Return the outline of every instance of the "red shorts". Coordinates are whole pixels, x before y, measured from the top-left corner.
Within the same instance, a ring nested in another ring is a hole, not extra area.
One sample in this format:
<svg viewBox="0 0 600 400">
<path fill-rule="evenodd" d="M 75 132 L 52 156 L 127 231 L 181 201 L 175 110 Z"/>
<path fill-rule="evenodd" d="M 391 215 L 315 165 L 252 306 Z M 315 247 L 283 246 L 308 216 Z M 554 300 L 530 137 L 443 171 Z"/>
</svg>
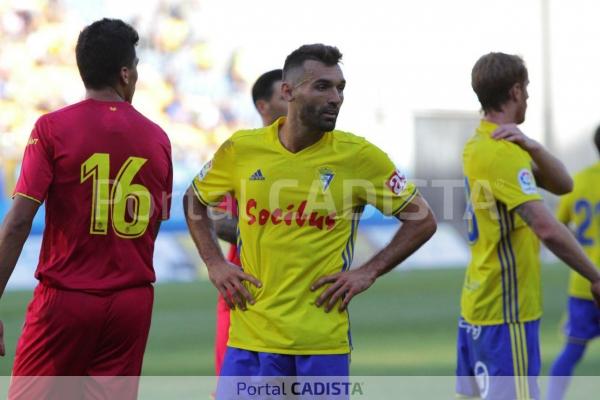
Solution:
<svg viewBox="0 0 600 400">
<path fill-rule="evenodd" d="M 96 295 L 75 291 L 60 290 L 39 284 L 27 309 L 23 331 L 17 345 L 10 393 L 13 398 L 19 397 L 18 392 L 26 389 L 31 396 L 31 388 L 24 388 L 33 381 L 14 377 L 26 376 L 140 376 L 142 363 L 150 326 L 153 301 L 153 289 L 152 285 L 121 290 L 106 294 Z"/>
</svg>

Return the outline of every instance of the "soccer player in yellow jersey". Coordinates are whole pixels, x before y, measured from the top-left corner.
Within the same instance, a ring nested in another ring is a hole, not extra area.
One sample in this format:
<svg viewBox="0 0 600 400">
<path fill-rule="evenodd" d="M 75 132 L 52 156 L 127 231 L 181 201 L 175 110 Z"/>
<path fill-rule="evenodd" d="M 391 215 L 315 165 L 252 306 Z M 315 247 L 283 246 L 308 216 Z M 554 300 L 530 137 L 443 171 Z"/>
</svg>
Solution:
<svg viewBox="0 0 600 400">
<path fill-rule="evenodd" d="M 472 69 L 472 86 L 482 106 L 484 117 L 475 133 L 464 146 L 463 161 L 467 199 L 468 237 L 471 247 L 471 260 L 468 266 L 462 292 L 457 351 L 457 394 L 465 396 L 492 399 L 538 399 L 537 377 L 540 368 L 539 321 L 542 314 L 540 280 L 539 241 L 592 284 L 592 293 L 597 302 L 600 298 L 600 274 L 566 227 L 556 220 L 544 204 L 537 185 L 555 194 L 564 194 L 572 191 L 572 181 L 563 164 L 541 145 L 521 132 L 518 125 L 524 122 L 527 105 L 528 72 L 521 57 L 500 53 L 491 53 L 481 57 Z"/>
<path fill-rule="evenodd" d="M 264 73 L 257 79 L 252 88 L 252 96 L 253 102 L 262 120 L 264 126 L 272 125 L 278 118 L 287 115 L 287 104 L 281 93 L 282 69 L 276 69 Z M 216 233 L 219 238 L 231 243 L 227 258 L 230 263 L 240 266 L 240 259 L 237 244 L 238 210 L 236 201 L 231 196 L 227 196 L 215 211 L 217 218 L 213 219 Z M 215 344 L 215 370 L 217 375 L 219 374 L 226 350 L 229 332 L 230 311 L 222 295 L 218 294 L 217 303 Z"/>
<path fill-rule="evenodd" d="M 568 293 L 568 318 L 564 328 L 566 337 L 566 343 L 561 353 L 554 362 L 550 371 L 551 378 L 549 383 L 548 400 L 559 400 L 563 398 L 574 369 L 585 353 L 588 342 L 600 335 L 600 310 L 595 307 L 590 291 L 590 285 L 588 281 L 576 272 L 571 272 Z M 600 266 L 600 184 L 600 163 L 597 162 L 575 175 L 574 180 L 574 190 L 561 198 L 557 212 L 557 219 L 571 228 L 580 244 L 596 266 Z M 594 138 L 595 146 L 600 154 L 600 127 L 597 127 Z"/>
<path fill-rule="evenodd" d="M 219 386 L 225 376 L 347 376 L 349 371 L 350 334 L 347 307 L 352 298 L 370 287 L 378 277 L 389 271 L 409 256 L 432 236 L 436 228 L 435 218 L 427 204 L 384 152 L 361 137 L 334 129 L 343 99 L 346 82 L 339 64 L 342 55 L 337 48 L 320 44 L 301 46 L 287 57 L 283 69 L 282 93 L 288 104 L 287 116 L 262 129 L 239 131 L 223 144 L 193 182 L 186 195 L 184 207 L 191 234 L 207 266 L 210 278 L 232 309 L 230 335 Z M 388 246 L 359 268 L 350 270 L 358 224 L 362 210 L 369 203 L 388 215 L 393 215 L 404 223 Z M 242 269 L 227 263 L 214 239 L 211 222 L 207 217 L 207 206 L 217 203 L 228 193 L 233 194 L 239 205 L 239 242 Z"/>
</svg>

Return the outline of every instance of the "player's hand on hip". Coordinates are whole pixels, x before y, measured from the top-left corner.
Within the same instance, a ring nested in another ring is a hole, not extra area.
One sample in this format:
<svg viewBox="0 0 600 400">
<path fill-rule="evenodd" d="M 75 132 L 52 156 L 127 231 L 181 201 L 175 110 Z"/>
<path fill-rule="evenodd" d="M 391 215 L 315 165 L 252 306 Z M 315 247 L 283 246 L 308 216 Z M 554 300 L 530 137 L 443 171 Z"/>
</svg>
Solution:
<svg viewBox="0 0 600 400">
<path fill-rule="evenodd" d="M 0 356 L 5 356 L 5 352 L 4 337 L 4 329 L 2 321 L 0 321 Z"/>
<path fill-rule="evenodd" d="M 592 284 L 591 289 L 594 300 L 597 307 L 600 308 L 600 280 L 597 280 Z"/>
<path fill-rule="evenodd" d="M 246 310 L 246 303 L 254 304 L 255 300 L 252 295 L 244 285 L 242 281 L 248 281 L 259 289 L 263 284 L 255 277 L 244 272 L 240 267 L 228 262 L 224 262 L 212 266 L 208 269 L 209 273 L 209 277 L 211 281 L 223 297 L 229 308 L 234 309 L 237 307 L 242 310 Z"/>
<path fill-rule="evenodd" d="M 506 140 L 516 144 L 528 152 L 534 150 L 539 144 L 534 140 L 525 135 L 519 128 L 516 124 L 504 124 L 499 126 L 492 134 L 492 138 L 498 140 Z"/>
<path fill-rule="evenodd" d="M 369 288 L 375 280 L 371 273 L 361 268 L 343 272 L 327 276 L 321 278 L 312 284 L 311 290 L 314 291 L 327 284 L 331 284 L 319 297 L 316 302 L 317 308 L 325 304 L 325 311 L 328 312 L 332 310 L 337 302 L 341 299 L 339 307 L 340 312 L 344 311 L 353 297 Z"/>
</svg>

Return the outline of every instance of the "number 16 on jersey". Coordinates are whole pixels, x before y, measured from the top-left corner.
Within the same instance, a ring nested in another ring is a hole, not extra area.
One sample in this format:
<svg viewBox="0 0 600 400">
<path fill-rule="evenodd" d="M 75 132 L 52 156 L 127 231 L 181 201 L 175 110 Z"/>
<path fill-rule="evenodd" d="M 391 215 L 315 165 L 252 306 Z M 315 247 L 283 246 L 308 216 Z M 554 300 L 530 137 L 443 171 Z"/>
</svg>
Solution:
<svg viewBox="0 0 600 400">
<path fill-rule="evenodd" d="M 90 234 L 95 235 L 104 235 L 108 234 L 109 216 L 112 223 L 112 228 L 116 235 L 123 238 L 130 239 L 142 236 L 146 231 L 149 223 L 151 210 L 151 196 L 149 191 L 145 186 L 131 183 L 148 159 L 136 157 L 129 157 L 121 167 L 114 181 L 110 181 L 110 155 L 106 153 L 95 153 L 81 165 L 81 184 L 92 179 L 92 196 Z"/>
</svg>

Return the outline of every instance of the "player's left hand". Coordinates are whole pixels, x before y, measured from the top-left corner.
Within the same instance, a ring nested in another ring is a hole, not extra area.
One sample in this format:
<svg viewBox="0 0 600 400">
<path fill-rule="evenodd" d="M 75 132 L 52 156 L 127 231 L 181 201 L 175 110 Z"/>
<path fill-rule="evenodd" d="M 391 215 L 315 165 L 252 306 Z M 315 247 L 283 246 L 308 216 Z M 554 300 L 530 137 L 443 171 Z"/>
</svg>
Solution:
<svg viewBox="0 0 600 400">
<path fill-rule="evenodd" d="M 374 283 L 375 279 L 372 273 L 362 268 L 358 268 L 353 270 L 341 272 L 321 278 L 312 284 L 311 290 L 315 291 L 326 284 L 332 284 L 320 295 L 315 304 L 319 307 L 325 303 L 325 312 L 331 311 L 337 302 L 342 299 L 339 308 L 340 312 L 344 311 L 353 297 L 369 288 Z"/>
<path fill-rule="evenodd" d="M 498 140 L 506 140 L 516 144 L 528 152 L 534 150 L 539 147 L 539 143 L 525 135 L 519 128 L 516 124 L 512 123 L 510 124 L 504 124 L 499 126 L 492 134 L 492 138 Z"/>
</svg>

